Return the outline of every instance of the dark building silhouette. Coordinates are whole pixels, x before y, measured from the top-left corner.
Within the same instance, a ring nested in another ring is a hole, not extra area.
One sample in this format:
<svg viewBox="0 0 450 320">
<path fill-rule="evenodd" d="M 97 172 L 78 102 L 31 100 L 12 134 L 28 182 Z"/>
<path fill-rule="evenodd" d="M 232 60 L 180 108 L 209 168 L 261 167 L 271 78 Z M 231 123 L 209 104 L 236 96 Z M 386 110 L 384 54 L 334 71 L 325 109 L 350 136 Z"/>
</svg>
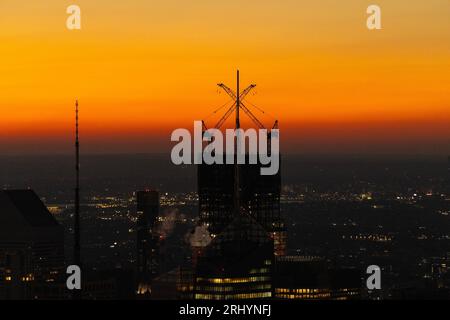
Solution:
<svg viewBox="0 0 450 320">
<path fill-rule="evenodd" d="M 138 191 L 136 195 L 137 199 L 137 211 L 138 215 L 137 226 L 137 268 L 138 294 L 151 294 L 151 288 L 150 284 L 152 279 L 159 274 L 160 270 L 159 237 L 156 227 L 159 211 L 159 192 L 152 190 L 147 190 L 145 191 Z"/>
<path fill-rule="evenodd" d="M 250 164 L 249 158 L 255 154 L 246 154 L 245 164 L 237 164 L 238 139 L 234 139 L 234 164 L 225 164 L 226 154 L 222 155 L 223 163 L 210 165 L 203 163 L 198 166 L 198 180 L 199 212 L 200 222 L 206 225 L 212 237 L 219 235 L 236 217 L 243 209 L 247 215 L 253 218 L 265 231 L 269 233 L 273 243 L 275 255 L 284 255 L 286 250 L 286 233 L 280 214 L 281 175 L 280 170 L 274 175 L 261 175 L 261 165 L 258 152 L 256 164 Z M 236 78 L 236 91 L 221 83 L 217 85 L 228 94 L 234 102 L 216 124 L 214 129 L 218 130 L 234 112 L 235 118 L 235 130 L 241 129 L 240 111 L 243 111 L 259 129 L 267 130 L 267 152 L 272 153 L 271 147 L 272 130 L 278 130 L 278 120 L 275 120 L 273 127 L 268 130 L 264 126 L 246 105 L 243 100 L 257 85 L 251 84 L 241 91 L 240 86 L 240 73 L 237 69 Z M 207 127 L 203 120 L 203 138 L 207 133 Z M 247 144 L 244 136 L 243 145 Z M 208 137 L 208 141 L 213 140 Z"/>
<path fill-rule="evenodd" d="M 63 278 L 65 274 L 64 269 L 64 231 L 33 190 L 6 190 L 0 192 L 0 299 L 48 299 L 61 298 L 62 289 L 65 282 Z"/>
<path fill-rule="evenodd" d="M 88 270 L 84 272 L 83 279 L 83 285 L 82 298 L 88 300 L 133 300 L 136 296 L 136 289 L 134 283 L 134 277 L 133 270 L 113 269 L 108 270 Z"/>
<path fill-rule="evenodd" d="M 207 247 L 198 259 L 193 278 L 194 299 L 209 300 L 252 299 L 264 299 L 272 297 L 272 269 L 274 258 L 274 251 L 273 242 L 269 234 L 262 226 L 243 210 L 233 219 L 233 220 Z"/>
<path fill-rule="evenodd" d="M 275 255 L 285 254 L 285 231 L 280 215 L 281 176 L 279 171 L 274 175 L 261 175 L 262 164 L 249 164 L 249 154 L 246 154 L 245 164 L 237 163 L 238 142 L 236 138 L 234 149 L 234 164 L 202 164 L 198 165 L 198 186 L 200 223 L 208 228 L 212 240 L 204 249 L 196 250 L 193 278 L 193 298 L 205 300 L 258 299 L 271 298 L 273 293 L 272 286 L 272 268 Z M 239 71 L 237 71 L 236 92 L 223 84 L 217 84 L 235 101 L 215 127 L 218 130 L 231 113 L 235 113 L 235 129 L 240 129 L 240 109 L 244 111 L 259 128 L 265 128 L 241 100 L 256 86 L 252 84 L 241 92 L 240 85 Z M 268 152 L 270 153 L 270 141 L 271 133 L 268 133 Z M 277 120 L 273 128 L 278 128 Z M 226 155 L 221 155 L 225 163 Z M 207 126 L 203 123 L 204 131 Z"/>
<path fill-rule="evenodd" d="M 249 215 L 269 233 L 274 242 L 275 255 L 281 255 L 285 254 L 286 246 L 286 234 L 283 222 L 280 215 L 280 203 L 281 181 L 280 169 L 276 175 L 260 175 L 261 164 L 249 164 L 247 160 L 245 164 L 239 164 L 240 204 L 241 208 L 244 208 Z M 199 212 L 201 222 L 207 225 L 209 232 L 213 235 L 218 235 L 234 220 L 234 185 L 235 181 L 234 169 L 235 165 L 219 164 L 202 164 L 198 166 L 198 178 Z"/>
<path fill-rule="evenodd" d="M 329 268 L 327 264 L 323 259 L 316 257 L 290 256 L 277 257 L 275 263 L 273 282 L 275 299 L 317 300 L 340 300 L 359 299 L 361 296 L 362 283 L 360 270 L 354 269 L 337 269 Z"/>
<path fill-rule="evenodd" d="M 152 282 L 152 289 L 151 300 L 191 300 L 193 297 L 193 279 L 192 268 L 183 266 L 179 266 L 156 277 Z"/>
</svg>

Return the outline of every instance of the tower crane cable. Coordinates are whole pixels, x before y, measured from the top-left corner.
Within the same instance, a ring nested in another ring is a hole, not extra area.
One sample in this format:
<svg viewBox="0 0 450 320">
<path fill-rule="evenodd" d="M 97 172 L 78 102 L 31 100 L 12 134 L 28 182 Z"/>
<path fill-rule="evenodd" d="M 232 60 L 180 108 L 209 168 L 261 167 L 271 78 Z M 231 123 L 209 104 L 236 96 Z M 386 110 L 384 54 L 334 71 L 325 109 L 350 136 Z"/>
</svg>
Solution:
<svg viewBox="0 0 450 320">
<path fill-rule="evenodd" d="M 241 107 L 248 117 L 261 129 L 265 129 L 265 127 L 257 118 L 241 101 Z"/>
<path fill-rule="evenodd" d="M 266 112 L 261 108 L 246 99 L 247 95 L 257 86 L 254 84 L 252 84 L 239 93 L 237 93 L 232 89 L 222 83 L 217 84 L 217 86 L 224 90 L 231 98 L 231 99 L 208 115 L 205 119 L 209 118 L 221 110 L 231 102 L 234 102 L 227 110 L 214 127 L 214 128 L 219 129 L 235 110 L 238 114 L 238 110 L 235 109 L 242 109 L 249 118 L 253 122 L 261 129 L 265 129 L 265 127 L 247 106 L 243 104 L 245 98 L 245 102 L 253 107 L 263 114 L 268 116 L 275 121 L 272 129 L 278 128 L 278 120 L 271 114 Z M 203 120 L 203 129 L 207 131 L 206 125 Z M 235 108 L 238 103 L 240 105 L 236 108 Z"/>
<path fill-rule="evenodd" d="M 265 111 L 261 108 L 257 106 L 253 103 L 246 99 L 245 101 L 250 105 L 262 113 L 270 117 L 275 120 L 277 118 L 275 117 L 271 114 Z"/>
<path fill-rule="evenodd" d="M 234 100 L 233 99 L 229 99 L 228 101 L 219 107 L 211 113 L 206 117 L 205 116 L 205 120 L 208 119 L 222 109 L 230 103 L 230 102 L 234 102 Z"/>
<path fill-rule="evenodd" d="M 214 127 L 214 128 L 219 129 L 223 124 L 229 117 L 233 112 L 235 109 L 236 103 L 233 103 L 227 111 L 221 118 Z"/>
</svg>

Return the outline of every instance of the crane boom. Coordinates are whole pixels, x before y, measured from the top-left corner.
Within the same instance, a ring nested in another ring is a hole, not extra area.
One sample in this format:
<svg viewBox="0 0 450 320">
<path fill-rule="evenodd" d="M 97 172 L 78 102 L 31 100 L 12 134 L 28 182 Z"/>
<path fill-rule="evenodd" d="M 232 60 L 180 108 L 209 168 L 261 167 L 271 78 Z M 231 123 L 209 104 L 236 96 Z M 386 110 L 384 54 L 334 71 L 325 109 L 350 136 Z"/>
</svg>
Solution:
<svg viewBox="0 0 450 320">
<path fill-rule="evenodd" d="M 252 89 L 256 87 L 256 85 L 254 84 L 249 85 L 246 89 L 244 89 L 240 95 L 240 100 L 242 101 L 248 94 Z"/>
<path fill-rule="evenodd" d="M 223 83 L 219 83 L 218 86 L 224 90 L 232 99 L 236 100 L 237 98 L 237 96 L 235 92 L 230 88 L 224 84 Z M 252 89 L 256 87 L 256 85 L 254 84 L 252 84 L 250 85 L 240 93 L 239 99 L 242 101 Z"/>
<path fill-rule="evenodd" d="M 220 84 L 216 84 L 221 88 L 234 100 L 236 100 L 237 97 L 235 92 L 230 88 L 224 84 L 222 83 L 218 83 Z"/>
<path fill-rule="evenodd" d="M 241 102 L 241 107 L 250 119 L 261 129 L 265 129 L 264 125 L 260 122 L 248 108 Z"/>
<path fill-rule="evenodd" d="M 215 126 L 214 128 L 219 129 L 223 124 L 229 117 L 233 112 L 235 109 L 236 103 L 234 103 L 221 118 Z"/>
<path fill-rule="evenodd" d="M 239 70 L 238 73 L 238 80 L 237 91 L 235 91 L 223 83 L 216 84 L 227 93 L 234 102 L 232 106 L 227 109 L 226 113 L 222 116 L 214 127 L 214 128 L 219 129 L 235 110 L 236 114 L 236 128 L 239 128 L 239 111 L 241 108 L 257 127 L 261 129 L 265 129 L 265 127 L 258 119 L 250 110 L 249 108 L 242 103 L 244 99 L 256 86 L 254 83 L 245 88 L 243 91 L 239 92 Z M 276 121 L 272 129 L 278 129 L 278 121 Z M 203 131 L 207 130 L 206 123 L 202 122 L 203 127 Z"/>
</svg>

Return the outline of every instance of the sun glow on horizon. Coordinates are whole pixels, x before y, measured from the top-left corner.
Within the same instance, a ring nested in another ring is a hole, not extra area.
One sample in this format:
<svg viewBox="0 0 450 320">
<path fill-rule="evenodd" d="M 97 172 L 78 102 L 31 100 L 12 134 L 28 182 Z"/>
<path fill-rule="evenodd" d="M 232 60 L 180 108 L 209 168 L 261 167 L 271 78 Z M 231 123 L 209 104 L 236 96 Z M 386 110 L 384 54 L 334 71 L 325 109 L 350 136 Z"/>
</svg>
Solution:
<svg viewBox="0 0 450 320">
<path fill-rule="evenodd" d="M 19 0 L 4 0 L 0 5 L 1 94 L 0 149 L 3 154 L 37 152 L 70 152 L 72 146 L 75 98 L 80 100 L 81 135 L 85 152 L 156 152 L 170 149 L 170 132 L 179 127 L 191 127 L 194 120 L 204 119 L 229 98 L 219 93 L 215 84 L 222 81 L 231 87 L 235 86 L 235 70 L 240 68 L 243 87 L 251 83 L 257 83 L 255 94 L 249 95 L 248 101 L 265 110 L 267 114 L 255 113 L 268 127 L 276 117 L 280 122 L 282 149 L 288 152 L 341 152 L 417 152 L 446 153 L 450 148 L 450 54 L 450 2 L 441 0 L 419 1 L 376 1 L 382 9 L 383 30 L 370 31 L 365 27 L 367 2 L 358 0 L 348 0 L 345 4 L 330 0 L 307 3 L 291 0 L 276 2 L 267 0 L 245 2 L 234 0 L 226 2 L 200 0 L 188 3 L 180 0 L 154 1 L 133 0 L 122 2 L 76 0 L 82 11 L 82 30 L 68 31 L 65 26 L 67 2 L 54 0 L 31 1 Z M 217 119 L 216 115 L 207 120 L 212 124 Z"/>
</svg>

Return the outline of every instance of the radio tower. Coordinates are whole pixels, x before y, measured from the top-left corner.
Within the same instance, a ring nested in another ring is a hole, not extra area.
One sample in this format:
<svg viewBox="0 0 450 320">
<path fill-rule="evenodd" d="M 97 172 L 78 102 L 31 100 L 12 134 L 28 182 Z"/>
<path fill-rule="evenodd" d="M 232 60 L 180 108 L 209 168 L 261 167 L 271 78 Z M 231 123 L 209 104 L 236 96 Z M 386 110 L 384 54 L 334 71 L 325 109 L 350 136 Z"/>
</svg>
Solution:
<svg viewBox="0 0 450 320">
<path fill-rule="evenodd" d="M 76 173 L 75 199 L 74 227 L 74 264 L 81 268 L 80 240 L 80 209 L 79 186 L 79 171 L 80 167 L 79 160 L 79 145 L 78 122 L 78 100 L 76 100 L 75 107 L 76 105 L 75 120 L 75 141 Z M 80 290 L 75 290 L 74 298 L 80 298 Z"/>
</svg>

